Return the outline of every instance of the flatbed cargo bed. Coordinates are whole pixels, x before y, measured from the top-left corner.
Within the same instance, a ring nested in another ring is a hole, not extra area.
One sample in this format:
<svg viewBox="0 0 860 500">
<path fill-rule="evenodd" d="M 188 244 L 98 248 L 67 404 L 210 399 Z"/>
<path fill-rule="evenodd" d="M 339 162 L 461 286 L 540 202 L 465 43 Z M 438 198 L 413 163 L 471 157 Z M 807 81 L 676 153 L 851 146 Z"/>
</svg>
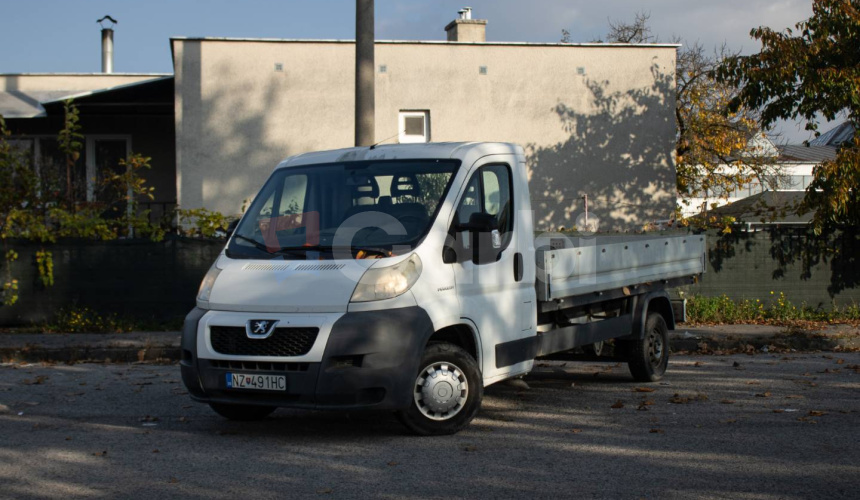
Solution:
<svg viewBox="0 0 860 500">
<path fill-rule="evenodd" d="M 600 292 L 659 281 L 698 275 L 705 272 L 706 252 L 704 235 L 684 234 L 680 235 L 617 235 L 572 238 L 568 236 L 540 236 L 535 240 L 537 273 L 536 278 L 537 297 L 539 301 L 551 301 L 573 296 Z"/>
</svg>

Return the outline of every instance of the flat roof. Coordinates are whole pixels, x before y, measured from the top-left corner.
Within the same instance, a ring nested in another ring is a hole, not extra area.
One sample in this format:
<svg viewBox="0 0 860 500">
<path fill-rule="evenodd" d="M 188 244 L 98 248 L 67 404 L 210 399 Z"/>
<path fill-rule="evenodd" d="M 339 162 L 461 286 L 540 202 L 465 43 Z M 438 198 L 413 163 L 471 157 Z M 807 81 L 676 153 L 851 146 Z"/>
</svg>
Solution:
<svg viewBox="0 0 860 500">
<path fill-rule="evenodd" d="M 105 93 L 127 88 L 151 84 L 156 82 L 174 78 L 173 74 L 168 74 L 156 78 L 123 84 L 105 88 L 86 91 L 82 91 L 60 98 L 40 102 L 43 104 L 49 104 L 63 101 L 67 99 L 75 99 L 88 96 Z"/>
<path fill-rule="evenodd" d="M 680 48 L 682 44 L 666 43 L 642 44 L 594 42 L 568 43 L 553 42 L 549 43 L 521 42 L 450 42 L 442 40 L 375 40 L 377 44 L 429 45 L 480 46 L 513 46 L 546 47 L 601 47 L 624 48 Z M 256 42 L 279 43 L 317 43 L 354 44 L 355 40 L 349 39 L 298 39 L 276 38 L 252 38 L 230 37 L 192 37 L 174 36 L 169 40 L 192 41 Z"/>
<path fill-rule="evenodd" d="M 28 73 L 0 73 L 0 77 L 11 76 L 140 76 L 155 77 L 172 76 L 172 73 L 121 73 L 83 72 L 41 72 L 43 73 L 33 72 Z"/>
</svg>

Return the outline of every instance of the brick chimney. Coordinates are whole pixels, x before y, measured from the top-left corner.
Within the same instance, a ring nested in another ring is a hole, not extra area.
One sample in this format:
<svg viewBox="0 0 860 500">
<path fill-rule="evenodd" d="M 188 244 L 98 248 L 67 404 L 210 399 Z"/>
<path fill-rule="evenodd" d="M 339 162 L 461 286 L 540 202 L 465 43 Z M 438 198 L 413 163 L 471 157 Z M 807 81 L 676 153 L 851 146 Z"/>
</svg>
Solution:
<svg viewBox="0 0 860 500">
<path fill-rule="evenodd" d="M 448 42 L 486 42 L 486 30 L 487 20 L 472 19 L 471 7 L 465 7 L 458 12 L 459 17 L 448 24 L 445 28 Z"/>
</svg>

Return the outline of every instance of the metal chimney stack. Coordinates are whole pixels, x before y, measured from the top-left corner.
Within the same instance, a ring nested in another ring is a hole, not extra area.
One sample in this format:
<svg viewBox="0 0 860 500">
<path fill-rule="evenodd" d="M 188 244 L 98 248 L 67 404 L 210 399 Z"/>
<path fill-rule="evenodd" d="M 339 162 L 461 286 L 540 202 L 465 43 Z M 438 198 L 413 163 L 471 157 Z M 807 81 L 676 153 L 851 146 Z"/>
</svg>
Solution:
<svg viewBox="0 0 860 500">
<path fill-rule="evenodd" d="M 113 73 L 113 35 L 114 33 L 113 26 L 119 22 L 107 15 L 97 21 L 102 28 L 101 32 L 102 46 L 102 73 Z"/>
</svg>

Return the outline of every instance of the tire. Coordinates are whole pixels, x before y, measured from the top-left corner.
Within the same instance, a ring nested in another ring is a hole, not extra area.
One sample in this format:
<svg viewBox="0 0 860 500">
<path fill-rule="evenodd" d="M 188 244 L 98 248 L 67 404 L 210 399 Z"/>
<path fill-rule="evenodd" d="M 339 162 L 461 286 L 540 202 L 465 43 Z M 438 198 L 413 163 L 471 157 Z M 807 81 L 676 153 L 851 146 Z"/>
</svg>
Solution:
<svg viewBox="0 0 860 500">
<path fill-rule="evenodd" d="M 595 343 L 582 346 L 583 353 L 594 356 L 601 356 L 604 351 L 605 347 L 606 347 L 604 341 L 600 341 Z"/>
<path fill-rule="evenodd" d="M 668 328 L 663 317 L 657 313 L 652 313 L 647 316 L 645 326 L 644 339 L 625 342 L 624 350 L 627 358 L 630 372 L 636 381 L 647 382 L 659 381 L 663 376 L 667 368 L 669 355 Z"/>
<path fill-rule="evenodd" d="M 276 407 L 270 406 L 247 405 L 235 404 L 211 403 L 208 405 L 218 414 L 230 420 L 241 421 L 251 421 L 260 420 L 266 417 L 276 410 Z"/>
<path fill-rule="evenodd" d="M 396 413 L 399 420 L 412 432 L 419 435 L 447 435 L 456 433 L 467 426 L 476 415 L 480 407 L 483 394 L 483 383 L 479 368 L 474 358 L 461 348 L 449 343 L 433 343 L 425 349 L 415 381 L 412 387 L 412 401 L 409 409 Z M 455 398 L 459 389 L 461 398 Z"/>
</svg>

